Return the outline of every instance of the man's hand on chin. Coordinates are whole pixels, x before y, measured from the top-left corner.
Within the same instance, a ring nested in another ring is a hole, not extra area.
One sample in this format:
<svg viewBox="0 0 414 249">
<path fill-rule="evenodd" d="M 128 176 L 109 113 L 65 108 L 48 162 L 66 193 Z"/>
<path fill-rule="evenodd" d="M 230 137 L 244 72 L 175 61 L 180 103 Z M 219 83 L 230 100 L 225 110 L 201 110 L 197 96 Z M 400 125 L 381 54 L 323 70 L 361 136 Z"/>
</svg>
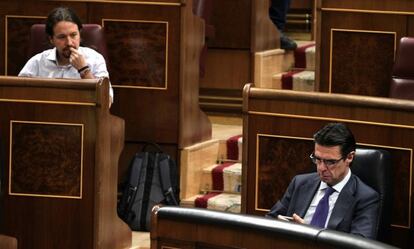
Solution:
<svg viewBox="0 0 414 249">
<path fill-rule="evenodd" d="M 87 65 L 83 55 L 79 53 L 80 52 L 76 49 L 72 47 L 70 47 L 71 54 L 70 55 L 70 61 L 71 65 L 77 69 L 78 70 L 86 66 Z"/>
</svg>

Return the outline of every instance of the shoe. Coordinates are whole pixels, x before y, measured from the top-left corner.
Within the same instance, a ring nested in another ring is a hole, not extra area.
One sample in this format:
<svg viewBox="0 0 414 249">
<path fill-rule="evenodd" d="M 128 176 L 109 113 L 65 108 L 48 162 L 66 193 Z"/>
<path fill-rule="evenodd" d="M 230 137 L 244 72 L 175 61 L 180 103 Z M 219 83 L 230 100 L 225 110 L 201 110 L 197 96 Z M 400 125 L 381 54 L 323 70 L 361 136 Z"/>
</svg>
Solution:
<svg viewBox="0 0 414 249">
<path fill-rule="evenodd" d="M 294 50 L 298 47 L 297 46 L 296 42 L 295 42 L 286 36 L 282 33 L 281 32 L 280 39 L 280 48 L 286 50 Z"/>
</svg>

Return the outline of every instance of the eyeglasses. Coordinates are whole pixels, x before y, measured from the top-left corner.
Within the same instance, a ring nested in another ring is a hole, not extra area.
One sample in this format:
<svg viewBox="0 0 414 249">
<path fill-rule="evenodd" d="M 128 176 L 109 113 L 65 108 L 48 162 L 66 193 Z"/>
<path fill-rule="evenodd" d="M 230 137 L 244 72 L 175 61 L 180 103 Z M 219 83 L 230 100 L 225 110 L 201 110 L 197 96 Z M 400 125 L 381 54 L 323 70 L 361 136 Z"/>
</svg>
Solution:
<svg viewBox="0 0 414 249">
<path fill-rule="evenodd" d="M 325 166 L 329 167 L 333 167 L 334 166 L 340 161 L 344 159 L 344 157 L 340 157 L 342 158 L 336 160 L 334 159 L 322 159 L 318 157 L 317 157 L 312 153 L 310 156 L 311 161 L 315 164 L 317 165 L 322 163 L 323 162 Z"/>
</svg>

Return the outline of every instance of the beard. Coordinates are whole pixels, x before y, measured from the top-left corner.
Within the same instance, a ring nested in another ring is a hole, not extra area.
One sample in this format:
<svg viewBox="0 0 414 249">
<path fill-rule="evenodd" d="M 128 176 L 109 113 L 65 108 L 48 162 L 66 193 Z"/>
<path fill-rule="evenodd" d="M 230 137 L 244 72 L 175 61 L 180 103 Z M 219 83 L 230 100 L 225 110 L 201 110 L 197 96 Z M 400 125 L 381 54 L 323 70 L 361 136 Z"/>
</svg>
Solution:
<svg viewBox="0 0 414 249">
<path fill-rule="evenodd" d="M 70 58 L 71 52 L 70 48 L 73 47 L 71 48 L 76 48 L 72 46 L 68 46 L 64 48 L 63 48 L 62 52 L 62 56 L 67 59 L 68 59 Z"/>
</svg>

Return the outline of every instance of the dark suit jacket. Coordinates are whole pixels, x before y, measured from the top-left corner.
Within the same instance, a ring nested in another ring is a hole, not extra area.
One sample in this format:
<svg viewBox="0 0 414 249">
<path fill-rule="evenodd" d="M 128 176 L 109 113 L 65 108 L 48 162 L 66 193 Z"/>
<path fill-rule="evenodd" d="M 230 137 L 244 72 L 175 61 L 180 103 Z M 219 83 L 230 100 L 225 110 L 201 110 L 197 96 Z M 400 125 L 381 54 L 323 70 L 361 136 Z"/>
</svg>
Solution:
<svg viewBox="0 0 414 249">
<path fill-rule="evenodd" d="M 368 238 L 375 239 L 377 233 L 376 229 L 378 213 L 379 196 L 377 192 L 365 184 L 355 175 L 351 175 L 350 179 L 344 187 L 339 195 L 334 207 L 328 223 L 327 228 L 350 233 L 361 235 Z M 297 175 L 291 182 L 282 199 L 274 205 L 266 216 L 275 217 L 280 214 L 283 215 L 291 216 L 295 213 L 303 218 L 320 184 L 320 179 L 317 173 L 311 173 L 309 174 Z"/>
</svg>

